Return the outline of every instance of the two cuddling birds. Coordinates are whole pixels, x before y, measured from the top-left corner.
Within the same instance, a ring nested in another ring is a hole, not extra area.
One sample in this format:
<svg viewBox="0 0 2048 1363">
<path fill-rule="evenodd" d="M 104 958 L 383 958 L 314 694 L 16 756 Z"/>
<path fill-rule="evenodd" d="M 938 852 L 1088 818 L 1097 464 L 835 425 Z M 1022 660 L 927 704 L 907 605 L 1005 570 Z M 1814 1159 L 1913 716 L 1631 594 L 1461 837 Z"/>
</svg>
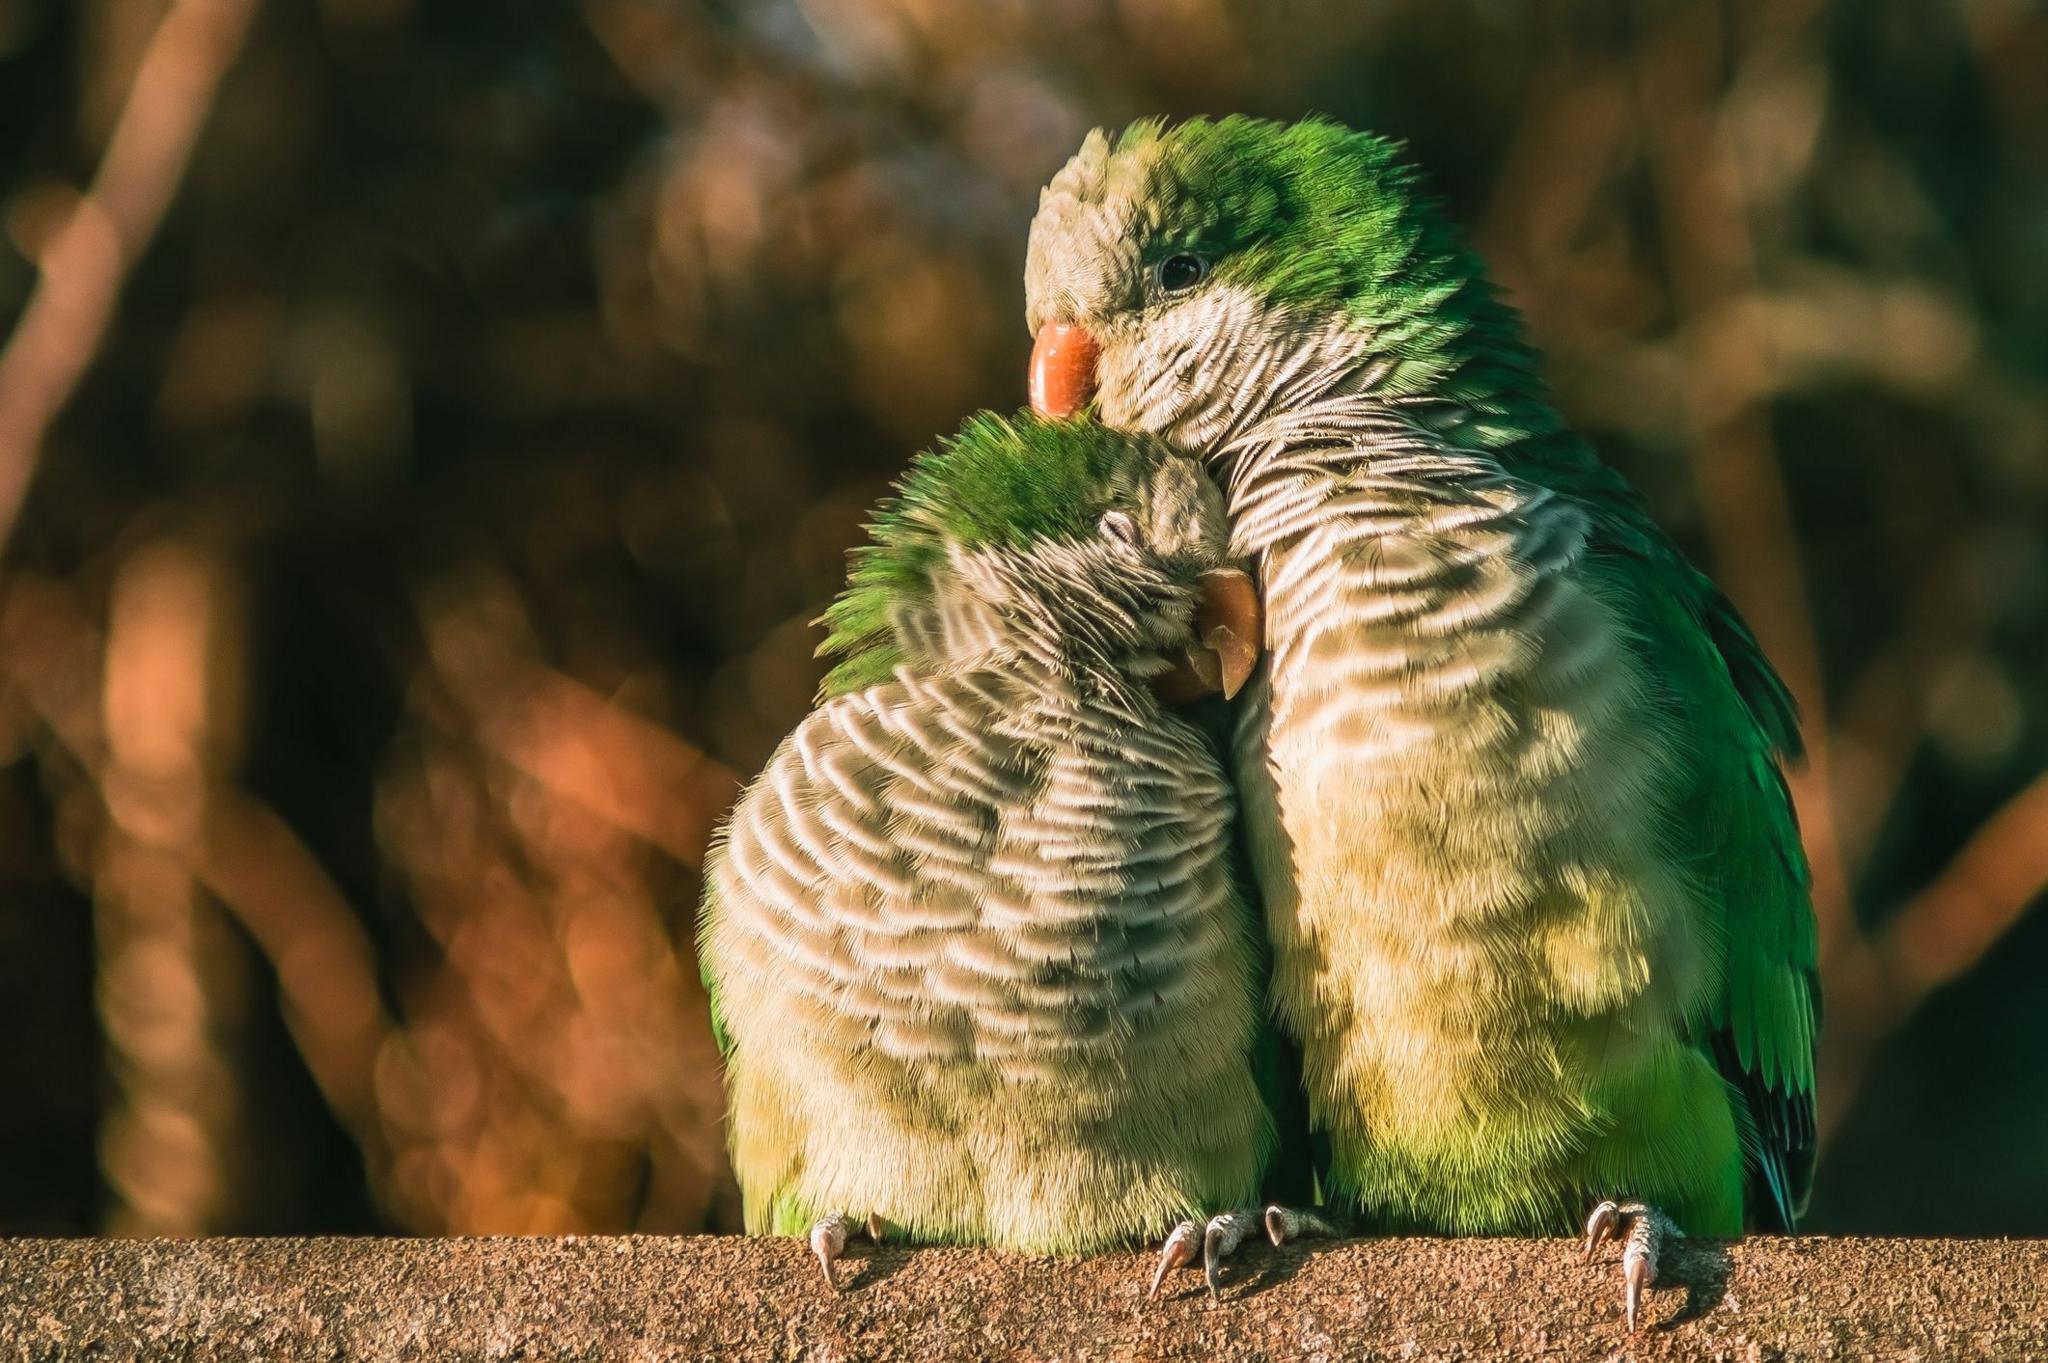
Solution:
<svg viewBox="0 0 2048 1363">
<path fill-rule="evenodd" d="M 1208 1277 L 1249 1231 L 1555 1235 L 1620 1239 L 1629 1325 L 1670 1237 L 1792 1227 L 1811 1182 L 1817 987 L 1808 877 L 1780 764 L 1799 753 L 1791 699 L 1733 608 L 1652 523 L 1640 498 L 1552 411 L 1518 321 L 1390 142 L 1329 123 L 1222 118 L 1093 134 L 1043 193 L 1026 262 L 1034 416 L 977 419 L 911 468 L 829 614 L 827 694 L 744 796 L 708 866 L 700 946 L 726 1066 L 732 1151 L 750 1232 L 807 1235 L 829 1281 L 851 1233 L 1066 1252 L 1165 1239 L 1154 1283 L 1201 1255 Z M 1210 690 L 1231 698 L 1216 742 L 1181 703 Z"/>
</svg>

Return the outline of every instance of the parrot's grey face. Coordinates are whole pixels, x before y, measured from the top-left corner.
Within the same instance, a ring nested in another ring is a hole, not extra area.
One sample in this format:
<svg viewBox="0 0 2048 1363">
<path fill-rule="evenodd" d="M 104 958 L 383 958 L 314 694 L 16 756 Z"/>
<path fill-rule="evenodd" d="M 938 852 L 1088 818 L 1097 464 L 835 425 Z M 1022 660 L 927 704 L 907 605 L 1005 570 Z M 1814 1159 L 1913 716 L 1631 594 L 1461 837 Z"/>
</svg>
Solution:
<svg viewBox="0 0 2048 1363">
<path fill-rule="evenodd" d="M 1072 416 L 1093 401 L 1106 424 L 1161 435 L 1210 456 L 1269 412 L 1297 406 L 1341 386 L 1359 369 L 1387 306 L 1398 303 L 1402 257 L 1413 237 L 1400 216 L 1408 204 L 1387 144 L 1328 124 L 1277 125 L 1248 119 L 1192 120 L 1173 129 L 1142 123 L 1113 141 L 1098 129 L 1045 189 L 1032 226 L 1026 264 L 1027 323 L 1035 336 L 1031 375 L 1032 404 L 1043 416 Z"/>
<path fill-rule="evenodd" d="M 1056 641 L 1068 661 L 1109 668 L 1132 680 L 1150 682 L 1163 700 L 1183 702 L 1215 690 L 1233 696 L 1255 666 L 1261 631 L 1257 594 L 1249 576 L 1229 560 L 1228 529 L 1222 495 L 1193 459 L 1152 452 L 1123 478 L 1093 526 L 1085 534 L 1048 537 L 1019 548 L 955 548 L 948 557 L 958 619 L 978 617 L 985 623 L 971 630 Z"/>
<path fill-rule="evenodd" d="M 1168 143 L 1155 140 L 1113 151 L 1106 135 L 1098 129 L 1044 191 L 1030 234 L 1026 272 L 1027 322 L 1036 338 L 1031 377 L 1033 407 L 1048 416 L 1069 415 L 1094 399 L 1106 424 L 1161 434 L 1189 448 L 1207 450 L 1242 417 L 1225 387 L 1248 349 L 1269 347 L 1295 325 L 1226 270 L 1228 227 L 1213 212 L 1194 212 L 1197 189 L 1188 183 L 1189 168 L 1167 155 Z"/>
<path fill-rule="evenodd" d="M 1031 375 L 1032 406 L 1046 416 L 1071 415 L 1093 399 L 1108 424 L 1180 437 L 1176 427 L 1197 403 L 1208 346 L 1194 343 L 1216 329 L 1218 307 L 1229 307 L 1213 286 L 1211 253 L 1166 231 L 1158 210 L 1178 192 L 1157 145 L 1114 153 L 1105 133 L 1097 129 L 1046 188 L 1031 229 L 1026 266 L 1027 323 L 1035 338 Z"/>
<path fill-rule="evenodd" d="M 1229 528 L 1223 494 L 1191 458 L 1172 456 L 1160 460 L 1141 483 L 1133 523 L 1139 541 L 1174 589 L 1148 617 L 1149 636 L 1142 658 L 1154 690 L 1169 702 L 1184 703 L 1216 691 L 1232 699 L 1248 680 L 1263 643 L 1262 607 L 1252 577 L 1230 559 Z M 1122 538 L 1114 511 L 1104 515 L 1113 538 Z"/>
<path fill-rule="evenodd" d="M 1193 576 L 1226 566 L 1229 551 L 1227 517 L 1221 492 L 1194 460 L 1178 455 L 1165 455 L 1153 461 L 1128 497 L 1118 498 L 1102 527 L 1111 542 L 1125 541 L 1157 563 L 1160 569 L 1177 580 L 1191 581 Z"/>
</svg>

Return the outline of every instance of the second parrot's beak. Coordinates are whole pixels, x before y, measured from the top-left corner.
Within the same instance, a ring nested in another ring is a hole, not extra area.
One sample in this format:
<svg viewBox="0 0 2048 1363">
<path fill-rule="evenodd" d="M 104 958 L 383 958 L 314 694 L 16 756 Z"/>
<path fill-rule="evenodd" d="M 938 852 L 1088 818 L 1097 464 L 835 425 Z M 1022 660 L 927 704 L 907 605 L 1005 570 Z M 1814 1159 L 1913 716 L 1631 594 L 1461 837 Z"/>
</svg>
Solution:
<svg viewBox="0 0 2048 1363">
<path fill-rule="evenodd" d="M 1226 699 L 1234 698 L 1250 678 L 1258 659 L 1263 631 L 1262 610 L 1255 584 L 1247 573 L 1238 569 L 1218 569 L 1203 574 L 1197 581 L 1202 593 L 1196 613 L 1196 632 L 1201 647 L 1217 658 L 1220 674 L 1218 683 Z"/>
<path fill-rule="evenodd" d="M 1055 418 L 1073 417 L 1086 407 L 1095 390 L 1099 344 L 1088 330 L 1079 324 L 1049 323 L 1037 332 L 1029 368 L 1029 391 L 1031 408 L 1039 415 Z"/>
<path fill-rule="evenodd" d="M 1153 684 L 1154 693 L 1169 704 L 1185 704 L 1221 690 L 1226 699 L 1234 698 L 1249 679 L 1257 663 L 1263 631 L 1261 606 L 1255 585 L 1248 574 L 1238 569 L 1219 569 L 1204 573 L 1197 580 L 1198 596 L 1194 620 L 1196 640 Z"/>
</svg>

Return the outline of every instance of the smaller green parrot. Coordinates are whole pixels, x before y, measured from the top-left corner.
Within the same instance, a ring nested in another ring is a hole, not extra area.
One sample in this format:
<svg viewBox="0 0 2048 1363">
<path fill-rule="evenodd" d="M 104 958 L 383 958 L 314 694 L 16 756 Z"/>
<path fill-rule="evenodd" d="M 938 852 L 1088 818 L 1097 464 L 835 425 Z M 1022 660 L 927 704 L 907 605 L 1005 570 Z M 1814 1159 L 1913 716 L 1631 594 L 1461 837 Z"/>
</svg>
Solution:
<svg viewBox="0 0 2048 1363">
<path fill-rule="evenodd" d="M 1237 690 L 1256 661 L 1257 600 L 1247 575 L 1228 561 L 1222 497 L 1196 463 L 1155 441 L 1089 424 L 980 416 L 912 466 L 829 613 L 827 698 L 784 742 L 739 802 L 708 860 L 699 949 L 726 1064 L 730 1144 L 750 1234 L 806 1234 L 829 1284 L 850 1233 L 1066 1253 L 1161 1238 L 1183 1219 L 1242 1206 L 1257 1197 L 1276 1134 L 1254 1065 L 1263 1012 L 1261 935 L 1232 862 L 1234 799 L 1211 742 L 1154 695 Z"/>
</svg>

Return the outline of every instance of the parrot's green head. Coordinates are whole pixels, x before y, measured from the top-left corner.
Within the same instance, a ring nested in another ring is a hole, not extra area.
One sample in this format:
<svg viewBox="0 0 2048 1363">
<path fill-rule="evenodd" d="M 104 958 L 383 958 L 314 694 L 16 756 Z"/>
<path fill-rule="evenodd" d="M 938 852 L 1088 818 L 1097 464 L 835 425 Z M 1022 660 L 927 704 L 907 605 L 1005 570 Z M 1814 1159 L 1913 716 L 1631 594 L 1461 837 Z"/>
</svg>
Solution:
<svg viewBox="0 0 2048 1363">
<path fill-rule="evenodd" d="M 1155 440 L 1086 422 L 984 414 L 971 418 L 956 436 L 917 457 L 870 529 L 872 542 L 855 550 L 847 588 L 822 617 L 830 632 L 820 651 L 840 656 L 822 687 L 828 697 L 885 680 L 897 666 L 934 667 L 1012 658 L 1031 662 L 1067 679 L 1150 684 L 1162 698 L 1179 701 L 1212 689 L 1233 694 L 1252 670 L 1260 635 L 1257 598 L 1248 576 L 1229 562 L 1222 496 L 1196 462 Z"/>
<path fill-rule="evenodd" d="M 1165 434 L 1188 448 L 1210 451 L 1278 408 L 1296 408 L 1329 394 L 1453 397 L 1485 408 L 1504 374 L 1526 363 L 1513 314 L 1495 299 L 1476 258 L 1462 246 L 1394 142 L 1319 119 L 1290 124 L 1230 117 L 1136 124 L 1113 138 L 1098 129 L 1045 189 L 1031 231 L 1026 274 L 1028 324 L 1037 339 L 1032 372 L 1033 407 L 1047 415 L 1070 415 L 1093 398 L 1107 423 Z"/>
</svg>

